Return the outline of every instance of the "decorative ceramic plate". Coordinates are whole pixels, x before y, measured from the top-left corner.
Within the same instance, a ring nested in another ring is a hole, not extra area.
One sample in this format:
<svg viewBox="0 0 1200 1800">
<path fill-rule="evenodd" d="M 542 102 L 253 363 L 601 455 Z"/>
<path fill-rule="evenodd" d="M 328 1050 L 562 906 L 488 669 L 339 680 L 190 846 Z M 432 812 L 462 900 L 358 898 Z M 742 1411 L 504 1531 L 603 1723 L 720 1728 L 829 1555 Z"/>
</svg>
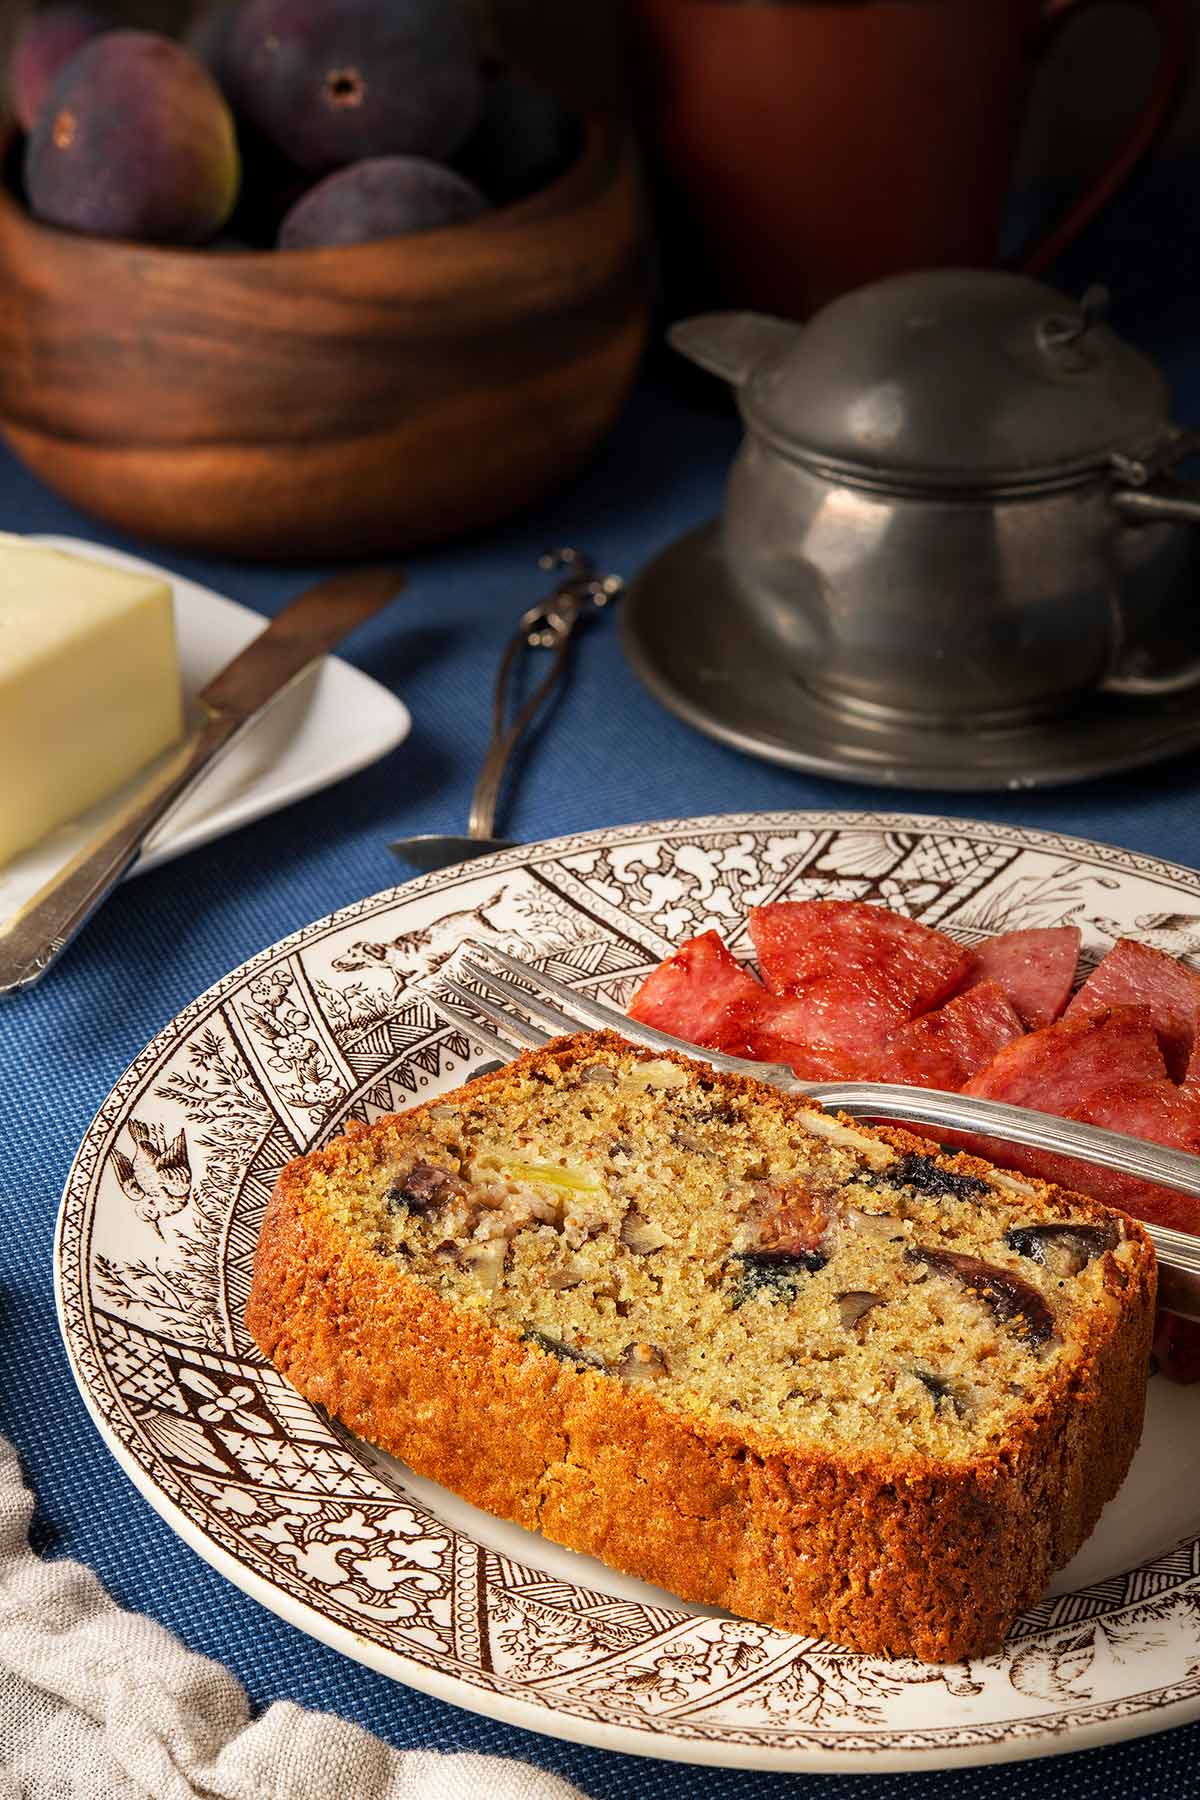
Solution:
<svg viewBox="0 0 1200 1800">
<path fill-rule="evenodd" d="M 483 1057 L 436 1017 L 416 988 L 466 934 L 490 934 L 584 988 L 623 1004 L 641 975 L 683 937 L 715 924 L 744 952 L 746 908 L 769 899 L 820 895 L 881 901 L 970 942 L 1007 927 L 1078 923 L 1091 962 L 1127 931 L 1181 956 L 1200 951 L 1200 874 L 1121 850 L 998 825 L 862 813 L 748 815 L 628 827 L 503 852 L 363 901 L 265 951 L 188 1007 L 135 1061 L 98 1113 L 67 1180 L 56 1246 L 60 1324 L 81 1390 L 104 1438 L 142 1492 L 189 1544 L 234 1582 L 290 1621 L 366 1664 L 447 1700 L 525 1727 L 626 1752 L 765 1769 L 883 1770 L 984 1762 L 1080 1748 L 1200 1718 L 1200 1391 L 1152 1380 L 1149 1428 L 1130 1477 L 1081 1554 L 993 1657 L 947 1667 L 880 1661 L 687 1605 L 475 1510 L 350 1437 L 292 1391 L 251 1345 L 241 1324 L 259 1221 L 280 1166 L 358 1119 L 370 1120 L 459 1083 Z"/>
<path fill-rule="evenodd" d="M 403 703 L 378 682 L 339 658 L 328 657 L 278 697 L 204 775 L 184 804 L 149 839 L 131 873 L 140 873 L 348 776 L 383 756 L 407 737 L 412 721 Z M 132 555 L 69 537 L 43 537 L 32 541 L 159 577 L 173 584 L 177 638 L 185 703 L 261 631 L 266 620 L 260 614 Z M 123 789 L 0 869 L 0 920 L 18 909 L 120 809 Z"/>
</svg>

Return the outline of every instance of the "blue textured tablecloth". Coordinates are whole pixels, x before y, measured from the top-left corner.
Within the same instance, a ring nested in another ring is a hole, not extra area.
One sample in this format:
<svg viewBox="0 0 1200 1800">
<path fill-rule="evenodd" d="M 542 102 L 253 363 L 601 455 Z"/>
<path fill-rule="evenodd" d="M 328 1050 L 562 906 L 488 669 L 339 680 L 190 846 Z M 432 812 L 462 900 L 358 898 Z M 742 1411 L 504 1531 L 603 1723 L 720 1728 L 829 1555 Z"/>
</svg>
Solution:
<svg viewBox="0 0 1200 1800">
<path fill-rule="evenodd" d="M 16 1441 L 39 1499 L 37 1547 L 91 1564 L 121 1603 L 152 1614 L 241 1677 L 256 1704 L 284 1696 L 354 1718 L 396 1744 L 478 1748 L 533 1760 L 567 1775 L 596 1800 L 756 1800 L 805 1781 L 828 1792 L 935 1800 L 947 1795 L 1074 1796 L 1200 1793 L 1200 1724 L 1111 1748 L 1044 1761 L 945 1773 L 851 1777 L 760 1776 L 632 1759 L 528 1734 L 438 1702 L 367 1671 L 279 1621 L 216 1574 L 158 1518 L 105 1451 L 74 1387 L 55 1324 L 50 1263 L 59 1191 L 77 1143 L 106 1092 L 143 1044 L 186 1003 L 230 968 L 307 921 L 402 878 L 384 845 L 393 834 L 461 828 L 487 731 L 487 696 L 499 650 L 518 613 L 544 588 L 534 558 L 546 545 L 573 542 L 628 575 L 679 532 L 716 512 L 737 427 L 658 368 L 648 376 L 592 469 L 566 492 L 490 537 L 410 559 L 407 594 L 348 642 L 347 657 L 403 696 L 415 717 L 410 741 L 370 770 L 123 887 L 42 987 L 0 1007 L 0 1429 Z M 519 791 L 501 826 L 526 840 L 618 822 L 751 808 L 865 807 L 985 817 L 1054 828 L 1200 865 L 1200 755 L 1191 754 L 1135 775 L 1031 795 L 936 795 L 844 786 L 770 767 L 714 744 L 661 711 L 626 670 L 610 616 L 588 630 L 567 692 L 522 762 Z M 1164 362 L 1182 421 L 1200 424 L 1200 207 L 1200 170 L 1183 164 L 1134 191 L 1115 226 L 1095 231 L 1059 278 L 1077 291 L 1085 279 L 1106 278 L 1115 290 L 1115 321 Z M 119 540 L 65 506 L 0 453 L 0 528 Z M 165 553 L 162 561 L 268 613 L 317 572 L 238 568 Z"/>
</svg>

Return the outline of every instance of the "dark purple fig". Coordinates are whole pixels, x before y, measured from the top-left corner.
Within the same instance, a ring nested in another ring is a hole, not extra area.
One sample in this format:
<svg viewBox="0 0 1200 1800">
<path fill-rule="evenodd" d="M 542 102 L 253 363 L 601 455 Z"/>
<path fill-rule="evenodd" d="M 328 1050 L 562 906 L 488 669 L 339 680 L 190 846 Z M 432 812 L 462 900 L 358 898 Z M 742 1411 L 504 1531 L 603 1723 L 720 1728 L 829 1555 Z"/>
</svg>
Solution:
<svg viewBox="0 0 1200 1800">
<path fill-rule="evenodd" d="M 284 219 L 277 239 L 281 250 L 362 243 L 468 221 L 487 209 L 485 198 L 462 177 L 438 164 L 416 157 L 372 158 L 330 175 L 301 198 Z"/>
<path fill-rule="evenodd" d="M 112 21 L 91 7 L 81 4 L 62 4 L 51 6 L 31 16 L 16 36 L 10 61 L 10 87 L 13 110 L 19 123 L 27 133 L 33 130 L 49 91 L 64 68 L 84 45 L 113 25 Z"/>
<path fill-rule="evenodd" d="M 483 96 L 475 33 L 463 0 L 249 0 L 234 29 L 230 49 L 231 78 L 239 107 L 250 122 L 297 166 L 317 175 L 368 158 L 407 154 L 443 160 L 459 148 L 478 118 Z"/>
<path fill-rule="evenodd" d="M 499 75 L 486 83 L 482 116 L 455 159 L 455 166 L 484 192 L 495 207 L 512 204 L 536 192 L 557 178 L 578 156 L 582 136 L 578 123 L 549 92 L 509 75 Z"/>
<path fill-rule="evenodd" d="M 233 83 L 234 66 L 232 52 L 233 32 L 242 10 L 242 0 L 227 0 L 227 3 L 210 6 L 200 13 L 188 28 L 183 41 L 192 54 L 207 67 L 231 106 L 236 105 Z"/>
<path fill-rule="evenodd" d="M 1054 1334 L 1054 1316 L 1049 1304 L 1036 1288 L 1011 1270 L 987 1263 L 970 1255 L 927 1247 L 916 1247 L 905 1251 L 905 1261 L 925 1264 L 931 1269 L 960 1283 L 984 1303 L 999 1322 L 1009 1325 L 1032 1346 L 1039 1347 L 1048 1341 Z"/>
<path fill-rule="evenodd" d="M 238 119 L 238 135 L 242 160 L 242 180 L 237 207 L 229 228 L 253 248 L 274 248 L 281 223 L 290 209 L 312 184 L 311 175 L 301 172 L 243 118 Z M 233 50 L 234 32 L 244 10 L 244 0 L 220 1 L 196 18 L 183 40 L 192 52 L 209 70 L 236 116 L 239 112 Z"/>
<path fill-rule="evenodd" d="M 156 243 L 197 244 L 214 237 L 231 217 L 239 187 L 239 161 L 233 118 L 212 77 L 192 55 L 175 42 L 146 31 L 110 31 L 90 42 L 74 57 L 52 89 L 26 150 L 24 183 L 32 212 L 45 222 L 84 233 Z"/>
</svg>

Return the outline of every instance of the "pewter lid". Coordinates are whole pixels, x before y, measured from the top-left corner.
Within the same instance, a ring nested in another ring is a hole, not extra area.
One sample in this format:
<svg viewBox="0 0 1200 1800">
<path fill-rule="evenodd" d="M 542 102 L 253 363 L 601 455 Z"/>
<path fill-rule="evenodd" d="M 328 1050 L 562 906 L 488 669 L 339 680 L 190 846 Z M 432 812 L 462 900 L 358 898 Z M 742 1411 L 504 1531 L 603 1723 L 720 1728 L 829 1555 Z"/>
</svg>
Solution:
<svg viewBox="0 0 1200 1800">
<path fill-rule="evenodd" d="M 1099 320 L 1104 294 L 1097 289 L 1077 303 L 1026 276 L 981 270 L 941 270 L 894 277 L 839 297 L 803 327 L 749 315 L 726 315 L 720 355 L 705 355 L 723 315 L 686 322 L 673 335 L 679 348 L 739 383 L 742 410 L 750 428 L 791 456 L 877 481 L 937 487 L 991 486 L 1055 479 L 1104 465 L 1113 454 L 1143 458 L 1160 446 L 1169 431 L 1167 386 L 1154 365 Z"/>
</svg>

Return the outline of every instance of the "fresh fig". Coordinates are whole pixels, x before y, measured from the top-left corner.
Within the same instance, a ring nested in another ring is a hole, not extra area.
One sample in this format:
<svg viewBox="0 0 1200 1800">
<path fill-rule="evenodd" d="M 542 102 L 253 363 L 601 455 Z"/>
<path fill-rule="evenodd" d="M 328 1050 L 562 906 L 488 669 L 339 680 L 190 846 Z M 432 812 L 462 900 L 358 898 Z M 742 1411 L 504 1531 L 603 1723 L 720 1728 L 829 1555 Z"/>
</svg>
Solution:
<svg viewBox="0 0 1200 1800">
<path fill-rule="evenodd" d="M 233 77 L 234 64 L 232 51 L 233 33 L 242 9 L 242 0 L 225 0 L 202 11 L 192 22 L 184 36 L 184 43 L 191 52 L 210 72 L 231 106 L 236 105 Z"/>
<path fill-rule="evenodd" d="M 486 200 L 465 178 L 434 162 L 416 156 L 368 159 L 328 176 L 302 197 L 283 221 L 277 245 L 284 250 L 355 244 L 464 222 L 487 210 Z"/>
<path fill-rule="evenodd" d="M 112 27 L 112 21 L 86 4 L 58 4 L 32 15 L 17 34 L 12 50 L 10 66 L 10 88 L 13 111 L 25 132 L 32 132 L 49 91 L 65 66 L 86 43 Z"/>
<path fill-rule="evenodd" d="M 490 79 L 485 86 L 483 110 L 478 123 L 456 157 L 455 166 L 485 193 L 494 206 L 510 205 L 540 190 L 559 176 L 578 155 L 582 135 L 578 123 L 553 94 L 506 73 Z"/>
<path fill-rule="evenodd" d="M 151 32 L 114 30 L 94 39 L 73 58 L 52 88 L 25 153 L 25 185 L 31 209 L 38 218 L 58 226 L 92 234 L 158 243 L 195 244 L 215 236 L 232 215 L 239 187 L 239 161 L 233 118 L 212 77 L 183 46 Z"/>
<path fill-rule="evenodd" d="M 230 50 L 234 90 L 245 117 L 294 164 L 316 175 L 365 159 L 404 154 L 444 159 L 458 149 L 476 122 L 483 98 L 475 33 L 463 0 L 249 0 L 235 26 Z"/>
</svg>

